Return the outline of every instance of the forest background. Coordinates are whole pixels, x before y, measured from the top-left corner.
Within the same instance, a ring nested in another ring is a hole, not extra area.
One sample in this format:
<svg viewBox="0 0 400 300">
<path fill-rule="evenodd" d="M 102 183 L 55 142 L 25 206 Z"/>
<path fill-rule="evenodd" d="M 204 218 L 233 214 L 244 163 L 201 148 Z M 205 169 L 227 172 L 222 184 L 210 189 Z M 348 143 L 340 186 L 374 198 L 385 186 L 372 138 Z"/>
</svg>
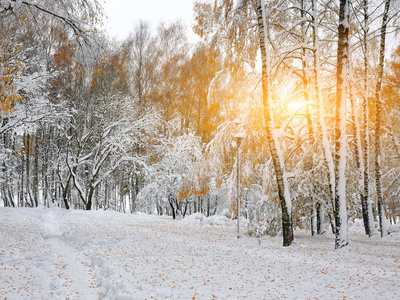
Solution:
<svg viewBox="0 0 400 300">
<path fill-rule="evenodd" d="M 249 220 L 248 233 L 257 236 L 282 232 L 285 247 L 293 242 L 293 228 L 311 229 L 311 234 L 336 233 L 336 249 L 348 245 L 347 225 L 361 217 L 367 235 L 388 233 L 384 222 L 397 223 L 400 213 L 399 186 L 400 152 L 399 104 L 400 88 L 400 49 L 396 42 L 399 25 L 400 1 L 388 0 L 280 0 L 260 1 L 240 0 L 195 1 L 193 30 L 202 40 L 195 44 L 188 43 L 186 26 L 180 21 L 159 24 L 155 33 L 144 21 L 139 21 L 128 38 L 121 41 L 112 40 L 100 29 L 105 16 L 100 2 L 93 0 L 34 1 L 0 0 L 0 11 L 0 169 L 0 198 L 4 207 L 56 206 L 67 209 L 99 209 L 165 215 L 175 218 L 198 212 L 209 216 L 221 213 L 233 218 L 237 213 L 237 194 L 240 198 L 243 217 Z M 239 156 L 235 137 L 236 133 L 245 133 Z M 239 194 L 237 190 L 238 161 L 241 170 Z"/>
</svg>

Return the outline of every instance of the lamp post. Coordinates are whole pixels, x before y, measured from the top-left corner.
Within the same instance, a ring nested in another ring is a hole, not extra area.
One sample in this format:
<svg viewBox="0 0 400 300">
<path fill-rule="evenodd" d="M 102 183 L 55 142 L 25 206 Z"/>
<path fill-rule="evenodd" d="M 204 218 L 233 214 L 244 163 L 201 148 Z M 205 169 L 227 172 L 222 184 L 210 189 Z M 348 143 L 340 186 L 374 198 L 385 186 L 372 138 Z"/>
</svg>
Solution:
<svg viewBox="0 0 400 300">
<path fill-rule="evenodd" d="M 233 137 L 236 139 L 237 151 L 237 237 L 239 240 L 240 236 L 240 146 L 243 139 L 245 138 L 245 134 L 242 132 L 238 133 Z"/>
<path fill-rule="evenodd" d="M 246 219 L 248 219 L 248 188 L 246 188 L 248 187 L 244 188 L 244 192 L 243 193 L 244 199 L 245 209 Z"/>
</svg>

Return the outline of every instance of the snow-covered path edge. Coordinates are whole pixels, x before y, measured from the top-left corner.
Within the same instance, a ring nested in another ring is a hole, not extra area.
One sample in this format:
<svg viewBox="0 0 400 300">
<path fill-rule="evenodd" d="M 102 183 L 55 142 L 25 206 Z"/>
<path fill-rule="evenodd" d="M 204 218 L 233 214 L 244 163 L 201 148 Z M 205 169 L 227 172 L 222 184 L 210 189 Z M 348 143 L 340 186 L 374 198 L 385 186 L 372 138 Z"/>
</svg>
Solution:
<svg viewBox="0 0 400 300">
<path fill-rule="evenodd" d="M 69 229 L 69 224 L 64 224 L 57 211 L 49 210 L 42 216 L 41 229 L 40 234 L 45 239 L 54 260 L 54 264 L 58 272 L 58 278 L 64 278 L 65 282 L 56 286 L 52 293 L 60 298 L 79 299 L 95 299 L 100 297 L 98 289 L 98 285 L 95 273 L 85 255 L 78 249 L 72 246 L 67 242 L 65 237 L 66 233 Z"/>
</svg>

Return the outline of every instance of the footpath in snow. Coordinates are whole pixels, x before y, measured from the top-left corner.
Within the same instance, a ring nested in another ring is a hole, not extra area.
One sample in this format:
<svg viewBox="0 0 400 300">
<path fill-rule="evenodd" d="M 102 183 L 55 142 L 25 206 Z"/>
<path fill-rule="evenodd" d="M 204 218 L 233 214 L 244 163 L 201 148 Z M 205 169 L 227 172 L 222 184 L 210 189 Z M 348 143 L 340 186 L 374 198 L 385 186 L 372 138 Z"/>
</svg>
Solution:
<svg viewBox="0 0 400 300">
<path fill-rule="evenodd" d="M 196 216 L 181 220 L 138 214 L 133 215 L 99 211 L 68 211 L 49 209 L 12 209 L 0 208 L 0 299 L 254 299 L 345 299 L 400 299 L 400 232 L 395 233 L 383 239 L 376 237 L 368 238 L 363 235 L 359 225 L 350 228 L 350 245 L 344 249 L 334 250 L 333 234 L 310 238 L 309 233 L 297 231 L 295 244 L 287 249 L 281 246 L 281 237 L 258 239 L 246 236 L 237 241 L 234 222 L 217 217 L 206 219 Z"/>
</svg>

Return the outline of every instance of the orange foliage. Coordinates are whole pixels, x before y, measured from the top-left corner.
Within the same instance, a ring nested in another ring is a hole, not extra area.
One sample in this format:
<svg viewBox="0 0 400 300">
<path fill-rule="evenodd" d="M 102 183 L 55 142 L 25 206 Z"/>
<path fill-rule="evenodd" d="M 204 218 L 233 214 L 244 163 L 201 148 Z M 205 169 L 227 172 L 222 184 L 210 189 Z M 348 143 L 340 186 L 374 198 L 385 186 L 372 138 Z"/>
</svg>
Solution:
<svg viewBox="0 0 400 300">
<path fill-rule="evenodd" d="M 222 187 L 223 179 L 223 177 L 221 176 L 217 176 L 215 179 L 216 184 L 216 188 L 219 189 Z"/>
<path fill-rule="evenodd" d="M 59 68 L 66 68 L 72 65 L 75 55 L 76 51 L 74 47 L 69 43 L 64 43 L 66 44 L 63 44 L 59 47 L 54 55 L 54 61 L 55 65 Z"/>
<path fill-rule="evenodd" d="M 30 156 L 34 154 L 34 142 L 35 140 L 30 135 L 26 135 L 24 141 L 24 151 L 25 155 Z"/>
<path fill-rule="evenodd" d="M 202 198 L 205 197 L 210 190 L 210 177 L 208 176 L 204 176 L 200 173 L 199 172 L 196 176 L 197 183 L 193 183 L 192 181 L 186 180 L 182 183 L 177 195 L 177 200 L 182 200 L 186 199 L 191 196 L 198 196 Z"/>
<path fill-rule="evenodd" d="M 188 198 L 188 197 L 192 195 L 192 190 L 187 184 L 183 184 L 179 190 L 178 193 L 177 198 L 178 202 L 180 200 L 184 200 Z"/>
<path fill-rule="evenodd" d="M 92 76 L 92 80 L 90 84 L 90 88 L 93 89 L 96 87 L 98 79 L 103 77 L 106 71 L 107 58 L 103 58 L 103 59 L 96 63 L 96 65 Z"/>
<path fill-rule="evenodd" d="M 21 51 L 20 47 L 15 48 L 17 49 L 13 49 L 13 53 L 6 53 L 1 56 L 0 60 L 2 67 L 2 74 L 0 74 L 0 114 L 4 112 L 11 112 L 13 109 L 14 103 L 23 100 L 23 95 L 18 94 L 16 87 L 14 84 L 14 80 L 18 77 L 18 73 L 22 72 L 24 69 L 23 64 L 19 61 L 18 57 Z"/>
<path fill-rule="evenodd" d="M 112 87 L 115 91 L 124 91 L 129 90 L 129 78 L 130 74 L 129 65 L 127 61 L 129 58 L 129 53 L 128 48 L 123 48 L 121 51 L 105 57 L 98 61 L 93 71 L 92 78 L 90 85 L 90 88 L 93 89 L 100 83 L 100 79 L 102 78 L 107 81 L 107 85 Z"/>
</svg>

